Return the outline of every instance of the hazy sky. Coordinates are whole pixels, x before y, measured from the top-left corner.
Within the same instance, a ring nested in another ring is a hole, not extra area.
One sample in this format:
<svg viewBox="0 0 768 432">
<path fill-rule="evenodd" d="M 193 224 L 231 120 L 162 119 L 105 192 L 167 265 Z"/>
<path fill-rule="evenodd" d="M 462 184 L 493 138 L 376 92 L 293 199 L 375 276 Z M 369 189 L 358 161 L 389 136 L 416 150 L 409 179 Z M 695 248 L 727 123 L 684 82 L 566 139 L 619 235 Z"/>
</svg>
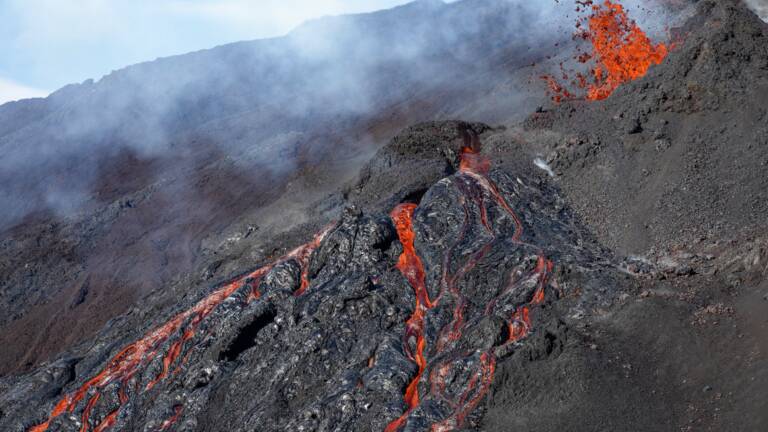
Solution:
<svg viewBox="0 0 768 432">
<path fill-rule="evenodd" d="M 0 102 L 44 95 L 67 84 L 100 77 L 124 66 L 165 56 L 197 50 L 236 41 L 282 35 L 305 20 L 322 16 L 378 10 L 409 2 L 409 0 L 0 0 Z"/>
</svg>

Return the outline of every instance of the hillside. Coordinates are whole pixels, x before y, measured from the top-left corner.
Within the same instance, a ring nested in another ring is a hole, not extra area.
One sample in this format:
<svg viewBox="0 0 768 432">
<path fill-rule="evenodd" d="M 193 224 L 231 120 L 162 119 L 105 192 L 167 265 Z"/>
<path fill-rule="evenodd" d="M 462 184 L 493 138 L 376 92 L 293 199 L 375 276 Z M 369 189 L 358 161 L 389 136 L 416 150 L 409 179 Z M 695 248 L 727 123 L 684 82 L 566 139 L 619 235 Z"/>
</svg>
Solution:
<svg viewBox="0 0 768 432">
<path fill-rule="evenodd" d="M 420 2 L 391 11 L 312 22 L 283 39 L 253 43 L 275 46 L 341 26 L 360 26 L 394 44 L 424 36 L 436 67 L 423 69 L 429 85 L 400 75 L 411 63 L 377 57 L 365 66 L 353 56 L 318 72 L 359 66 L 381 99 L 361 112 L 355 96 L 341 102 L 340 112 L 324 110 L 328 88 L 312 94 L 313 115 L 284 116 L 281 110 L 246 108 L 242 117 L 259 128 L 246 134 L 232 105 L 206 113 L 230 112 L 226 119 L 193 122 L 173 141 L 173 152 L 124 160 L 93 184 L 113 199 L 100 201 L 91 193 L 76 213 L 30 213 L 3 238 L 2 332 L 4 376 L 0 377 L 0 429 L 17 432 L 137 430 L 220 431 L 627 431 L 758 431 L 768 429 L 768 238 L 765 225 L 768 94 L 768 26 L 739 0 L 667 1 L 683 23 L 670 31 L 674 43 L 663 61 L 604 99 L 551 101 L 528 65 L 537 58 L 550 69 L 573 55 L 572 44 L 532 51 L 514 27 L 495 24 L 526 16 L 502 0 L 468 0 L 456 3 Z M 31 113 L 39 109 L 62 115 L 51 103 L 66 92 L 78 93 L 103 82 L 68 89 L 48 100 L 22 102 L 0 125 L 27 122 L 24 131 L 43 130 Z M 138 66 L 146 68 L 247 49 L 247 43 Z M 339 43 L 366 52 L 375 36 Z M 319 88 L 294 76 L 288 81 L 298 93 Z M 291 75 L 286 73 L 264 72 L 275 81 Z M 461 30 L 434 32 L 434 23 Z"/>
<path fill-rule="evenodd" d="M 536 105 L 544 95 L 526 84 L 532 72 L 520 70 L 547 55 L 547 49 L 554 49 L 553 35 L 534 41 L 525 8 L 500 0 L 473 0 L 447 5 L 440 2 L 420 2 L 372 14 L 327 18 L 306 24 L 283 38 L 244 42 L 129 67 L 98 80 L 66 87 L 43 100 L 21 101 L 0 106 L 0 196 L 6 204 L 0 212 L 0 228 L 3 232 L 0 254 L 0 344 L 7 346 L 0 354 L 0 373 L 24 369 L 90 336 L 112 318 L 130 309 L 136 301 L 212 260 L 225 261 L 227 243 L 221 239 L 286 230 L 306 220 L 307 206 L 348 180 L 373 153 L 402 128 L 419 121 L 463 116 L 495 123 L 523 117 L 522 105 Z M 20 338 L 32 343 L 11 343 Z"/>
</svg>

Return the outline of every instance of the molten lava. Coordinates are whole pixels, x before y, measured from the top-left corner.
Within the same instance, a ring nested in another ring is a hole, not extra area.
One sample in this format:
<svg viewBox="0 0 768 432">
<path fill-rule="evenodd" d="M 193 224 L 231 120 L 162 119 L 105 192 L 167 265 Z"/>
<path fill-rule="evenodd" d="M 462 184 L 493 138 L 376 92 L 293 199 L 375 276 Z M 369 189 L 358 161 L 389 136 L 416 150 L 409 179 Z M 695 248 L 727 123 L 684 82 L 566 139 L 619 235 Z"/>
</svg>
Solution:
<svg viewBox="0 0 768 432">
<path fill-rule="evenodd" d="M 505 199 L 500 194 L 495 184 L 487 177 L 491 164 L 489 160 L 479 154 L 480 145 L 479 137 L 474 133 L 467 133 L 464 138 L 464 146 L 461 152 L 460 172 L 473 178 L 481 188 L 488 192 L 497 204 L 513 219 L 515 226 L 515 231 L 512 240 L 519 242 L 522 232 L 522 224 L 516 214 L 507 203 Z M 481 198 L 476 198 L 476 200 L 480 200 L 479 204 L 481 212 L 485 213 L 485 207 L 482 203 Z M 486 220 L 483 222 L 486 229 L 492 231 Z"/>
<path fill-rule="evenodd" d="M 659 65 L 669 53 L 666 45 L 662 43 L 654 45 L 650 39 L 636 23 L 628 17 L 621 4 L 606 0 L 602 6 L 593 6 L 593 15 L 589 17 L 588 35 L 593 47 L 593 56 L 597 61 L 597 66 L 592 70 L 594 81 L 589 87 L 587 98 L 591 100 L 602 100 L 609 96 L 622 84 L 644 76 L 652 65 Z"/>
<path fill-rule="evenodd" d="M 407 279 L 415 291 L 418 303 L 429 309 L 433 306 L 428 294 L 425 283 L 425 274 L 422 262 L 416 253 L 414 244 L 415 240 L 415 234 L 413 230 L 412 218 L 416 208 L 416 204 L 402 204 L 394 209 L 391 213 L 391 217 L 395 225 L 400 240 L 403 247 L 403 251 L 398 260 L 397 267 Z"/>
<path fill-rule="evenodd" d="M 486 175 L 490 170 L 490 161 L 486 158 L 482 157 L 474 147 L 473 148 L 474 142 L 469 145 L 465 145 L 461 150 L 460 169 L 461 172 L 469 172 L 476 173 L 480 175 Z"/>
<path fill-rule="evenodd" d="M 414 312 L 406 323 L 406 330 L 403 343 L 406 356 L 418 366 L 418 372 L 406 388 L 404 399 L 408 407 L 405 413 L 386 427 L 385 432 L 393 432 L 399 430 L 405 423 L 411 411 L 419 405 L 419 399 L 418 385 L 427 365 L 426 359 L 424 355 L 425 344 L 424 331 L 424 322 L 426 310 L 433 307 L 426 288 L 425 274 L 421 260 L 417 254 L 414 245 L 415 237 L 412 220 L 416 208 L 416 204 L 401 204 L 394 209 L 390 215 L 395 225 L 398 236 L 403 247 L 403 251 L 398 260 L 397 268 L 406 278 L 413 289 L 416 297 Z M 415 343 L 415 353 L 411 345 Z"/>
<path fill-rule="evenodd" d="M 156 359 L 161 358 L 162 370 L 142 389 L 146 392 L 151 390 L 172 373 L 176 373 L 185 362 L 187 357 L 178 362 L 182 353 L 189 350 L 188 342 L 194 338 L 201 323 L 222 303 L 243 287 L 250 287 L 246 304 L 260 297 L 258 289 L 259 282 L 276 264 L 290 260 L 296 260 L 302 268 L 301 285 L 296 295 L 304 293 L 308 285 L 307 269 L 310 256 L 330 230 L 329 226 L 315 237 L 313 241 L 296 249 L 274 262 L 225 284 L 189 309 L 177 315 L 139 340 L 125 347 L 109 361 L 103 370 L 85 383 L 73 393 L 65 395 L 56 405 L 45 422 L 30 428 L 28 432 L 42 432 L 47 431 L 52 421 L 66 412 L 73 413 L 87 396 L 91 395 L 82 411 L 81 418 L 82 426 L 79 432 L 88 432 L 92 421 L 91 412 L 101 398 L 102 394 L 109 385 L 116 384 L 119 404 L 107 416 L 96 423 L 94 432 L 103 432 L 115 423 L 123 406 L 128 403 L 129 397 L 127 391 L 138 386 L 139 382 L 131 382 L 142 378 L 147 367 Z M 183 406 L 175 408 L 175 416 L 171 419 L 174 423 L 181 414 Z M 176 368 L 171 373 L 171 367 L 175 364 Z"/>
<path fill-rule="evenodd" d="M 465 325 L 468 301 L 459 286 L 459 281 L 473 269 L 491 249 L 498 236 L 488 218 L 486 202 L 495 202 L 512 220 L 515 227 L 510 239 L 521 246 L 522 226 L 521 221 L 503 197 L 495 183 L 489 178 L 491 161 L 481 155 L 479 136 L 468 130 L 464 137 L 465 142 L 461 153 L 460 168 L 455 184 L 461 193 L 465 218 L 458 236 L 443 254 L 441 284 L 438 296 L 433 303 L 428 299 L 423 266 L 414 246 L 413 214 L 417 208 L 415 204 L 401 204 L 390 213 L 404 249 L 396 266 L 408 280 L 416 295 L 416 305 L 413 313 L 406 323 L 404 350 L 409 359 L 418 366 L 418 371 L 406 388 L 404 398 L 407 408 L 401 416 L 387 425 L 384 432 L 395 432 L 402 429 L 423 398 L 419 393 L 419 385 L 428 369 L 427 381 L 429 392 L 424 397 L 445 402 L 452 412 L 443 420 L 430 426 L 431 432 L 447 432 L 459 428 L 484 398 L 491 386 L 496 366 L 494 348 L 467 354 L 459 345 Z M 484 310 L 486 316 L 492 314 L 499 298 L 530 284 L 536 287 L 527 303 L 518 307 L 508 320 L 508 337 L 504 344 L 513 344 L 527 336 L 531 329 L 531 309 L 544 301 L 548 277 L 554 265 L 540 253 L 535 268 L 526 276 L 518 280 L 512 280 L 498 296 L 490 301 Z M 470 203 L 478 207 L 481 223 L 491 240 L 464 260 L 455 272 L 451 272 L 454 250 L 465 238 L 471 223 Z M 436 343 L 429 350 L 425 334 L 426 313 L 445 297 L 450 296 L 454 302 L 452 318 L 439 332 Z M 459 392 L 449 391 L 449 383 L 455 382 L 457 374 L 467 373 L 466 382 Z"/>
<path fill-rule="evenodd" d="M 548 89 L 551 95 L 552 100 L 556 103 L 560 103 L 564 100 L 573 99 L 574 95 L 567 89 L 559 83 L 557 79 L 549 75 L 543 75 L 541 78 L 547 83 Z"/>
<path fill-rule="evenodd" d="M 577 22 L 577 26 L 581 31 L 577 36 L 590 42 L 592 48 L 590 53 L 581 53 L 574 58 L 580 63 L 595 61 L 588 74 L 574 72 L 568 73 L 561 64 L 563 79 L 567 80 L 570 75 L 574 76 L 571 85 L 584 91 L 584 98 L 592 101 L 606 99 L 622 84 L 645 76 L 651 66 L 661 64 L 668 54 L 668 47 L 663 43 L 655 44 L 634 20 L 630 19 L 624 8 L 618 0 L 606 0 L 600 5 L 595 4 L 590 0 L 579 2 L 581 6 L 590 6 L 591 14 Z M 542 77 L 547 83 L 552 98 L 555 102 L 576 98 L 575 93 L 549 74 Z"/>
</svg>

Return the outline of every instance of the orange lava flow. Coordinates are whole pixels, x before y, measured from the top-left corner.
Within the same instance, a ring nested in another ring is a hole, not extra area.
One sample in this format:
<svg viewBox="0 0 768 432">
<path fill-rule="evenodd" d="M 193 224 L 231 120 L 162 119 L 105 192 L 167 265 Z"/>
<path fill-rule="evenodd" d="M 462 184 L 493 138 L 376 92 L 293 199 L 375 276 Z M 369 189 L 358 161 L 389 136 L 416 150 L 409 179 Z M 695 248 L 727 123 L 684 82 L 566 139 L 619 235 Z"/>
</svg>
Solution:
<svg viewBox="0 0 768 432">
<path fill-rule="evenodd" d="M 119 409 L 115 410 L 106 416 L 102 421 L 94 430 L 94 432 L 102 432 L 113 426 L 116 421 L 117 421 L 117 417 L 119 413 Z"/>
<path fill-rule="evenodd" d="M 316 236 L 313 241 L 297 248 L 276 261 L 225 284 L 187 310 L 178 314 L 159 327 L 151 331 L 141 339 L 125 347 L 109 361 L 102 371 L 84 383 L 81 387 L 71 394 L 65 395 L 56 405 L 45 422 L 27 429 L 31 432 L 46 432 L 54 418 L 66 412 L 73 413 L 81 401 L 92 393 L 82 412 L 82 426 L 79 432 L 88 432 L 93 407 L 97 404 L 104 389 L 112 383 L 118 383 L 118 396 L 119 406 L 97 424 L 94 432 L 102 432 L 113 425 L 117 420 L 120 410 L 129 400 L 126 390 L 129 386 L 129 382 L 146 367 L 161 355 L 162 370 L 144 388 L 145 393 L 169 376 L 172 365 L 177 364 L 175 372 L 181 367 L 188 357 L 189 353 L 179 362 L 179 358 L 203 321 L 222 303 L 247 284 L 252 287 L 245 302 L 249 302 L 260 297 L 258 290 L 259 281 L 277 264 L 289 260 L 297 260 L 302 269 L 301 294 L 305 291 L 308 285 L 306 269 L 310 256 L 330 230 L 330 225 Z M 169 344 L 167 351 L 162 352 L 163 345 L 174 337 L 178 338 Z"/>
<path fill-rule="evenodd" d="M 399 257 L 397 267 L 407 279 L 414 290 L 418 301 L 421 305 L 430 309 L 433 305 L 429 298 L 425 282 L 425 272 L 421 261 L 415 250 L 415 234 L 413 230 L 412 218 L 416 208 L 416 204 L 402 204 L 394 209 L 390 215 L 395 224 L 396 229 L 403 248 L 403 252 Z"/>
<path fill-rule="evenodd" d="M 397 267 L 408 279 L 416 294 L 416 308 L 406 324 L 404 349 L 406 356 L 418 366 L 418 372 L 406 388 L 404 399 L 408 407 L 401 416 L 387 425 L 384 432 L 396 432 L 403 428 L 422 398 L 441 401 L 452 410 L 448 416 L 430 427 L 431 432 L 448 432 L 460 428 L 486 395 L 492 384 L 496 366 L 495 347 L 467 353 L 460 343 L 467 319 L 478 319 L 465 317 L 470 303 L 459 286 L 459 282 L 480 263 L 485 255 L 490 252 L 499 235 L 489 220 L 486 202 L 494 202 L 513 220 L 514 230 L 511 236 L 512 242 L 522 245 L 523 225 L 489 175 L 491 164 L 489 159 L 481 155 L 479 136 L 468 130 L 464 136 L 464 146 L 461 151 L 460 170 L 455 183 L 462 195 L 460 201 L 464 209 L 464 221 L 458 234 L 443 255 L 441 284 L 438 296 L 434 302 L 430 302 L 426 294 L 424 269 L 413 245 L 414 234 L 412 220 L 416 204 L 402 204 L 390 213 L 404 248 Z M 539 252 L 536 267 L 521 278 L 513 277 L 502 291 L 485 306 L 485 316 L 492 314 L 499 299 L 522 288 L 535 287 L 528 302 L 516 308 L 507 321 L 508 336 L 503 345 L 515 343 L 526 337 L 532 329 L 531 309 L 545 301 L 548 278 L 554 265 Z M 481 224 L 491 240 L 464 259 L 455 271 L 450 270 L 455 259 L 453 251 L 464 239 L 471 226 L 472 214 L 470 204 L 477 207 Z M 439 330 L 436 343 L 429 350 L 430 363 L 426 355 L 425 324 L 426 314 L 445 295 L 453 298 L 452 319 Z M 428 394 L 419 395 L 418 386 L 428 369 Z M 464 384 L 456 388 L 457 374 L 463 375 Z M 417 349 L 412 352 L 413 340 Z"/>
<path fill-rule="evenodd" d="M 420 400 L 418 388 L 419 382 L 426 368 L 427 364 L 424 352 L 426 342 L 424 336 L 424 322 L 426 311 L 433 306 L 429 298 L 425 281 L 425 274 L 422 262 L 415 250 L 414 242 L 415 238 L 412 221 L 413 215 L 417 206 L 413 204 L 401 204 L 392 211 L 390 216 L 395 225 L 398 236 L 403 247 L 403 251 L 398 260 L 397 268 L 406 278 L 413 289 L 416 297 L 416 304 L 413 313 L 406 323 L 406 331 L 403 343 L 406 354 L 418 367 L 418 372 L 406 388 L 404 400 L 408 407 L 405 413 L 393 421 L 385 428 L 385 432 L 395 432 L 403 426 L 412 410 L 418 406 Z M 416 349 L 414 353 L 411 347 L 411 341 L 415 341 Z"/>
<path fill-rule="evenodd" d="M 302 269 L 300 279 L 300 287 L 294 292 L 294 296 L 299 296 L 304 294 L 309 285 L 309 260 L 313 251 L 319 247 L 320 243 L 329 230 L 327 229 L 314 237 L 313 241 L 299 248 L 292 253 L 293 255 L 291 258 L 295 259 L 299 264 Z"/>
<path fill-rule="evenodd" d="M 655 44 L 635 21 L 630 18 L 619 0 L 606 0 L 601 4 L 596 4 L 591 0 L 580 1 L 576 12 L 582 11 L 581 7 L 590 6 L 591 14 L 578 20 L 576 26 L 579 30 L 577 36 L 590 42 L 592 52 L 579 54 L 574 57 L 578 63 L 594 62 L 587 74 L 574 71 L 566 71 L 564 65 L 560 65 L 563 80 L 568 80 L 569 76 L 573 77 L 570 83 L 573 87 L 582 90 L 584 99 L 594 101 L 606 99 L 621 85 L 645 76 L 651 66 L 661 64 L 668 54 L 669 50 L 666 44 L 662 43 Z M 546 82 L 551 99 L 557 103 L 565 100 L 578 98 L 576 92 L 568 88 L 551 75 L 544 75 L 540 77 Z"/>
<path fill-rule="evenodd" d="M 472 172 L 483 175 L 487 174 L 490 170 L 490 161 L 486 158 L 482 156 L 471 146 L 466 145 L 461 149 L 460 167 L 460 171 L 465 172 Z"/>
</svg>

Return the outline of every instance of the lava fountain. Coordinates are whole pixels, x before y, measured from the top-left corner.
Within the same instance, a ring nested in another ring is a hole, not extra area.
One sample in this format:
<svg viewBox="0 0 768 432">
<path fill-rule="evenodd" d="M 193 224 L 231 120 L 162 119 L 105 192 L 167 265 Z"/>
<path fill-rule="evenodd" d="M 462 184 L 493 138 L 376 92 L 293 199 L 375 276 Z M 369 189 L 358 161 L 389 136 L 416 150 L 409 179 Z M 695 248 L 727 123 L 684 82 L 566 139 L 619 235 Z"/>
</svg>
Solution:
<svg viewBox="0 0 768 432">
<path fill-rule="evenodd" d="M 630 19 L 621 4 L 607 0 L 602 6 L 593 6 L 593 13 L 588 20 L 588 31 L 587 36 L 593 47 L 593 56 L 596 60 L 597 64 L 592 71 L 593 83 L 589 86 L 587 96 L 588 100 L 602 100 L 611 95 L 616 88 L 625 83 L 645 76 L 650 66 L 660 64 L 668 54 L 667 46 L 662 43 L 654 44 L 638 25 Z"/>
<path fill-rule="evenodd" d="M 578 20 L 576 26 L 581 31 L 575 36 L 591 43 L 591 52 L 581 53 L 574 58 L 578 63 L 592 64 L 588 73 L 566 71 L 561 63 L 562 79 L 568 80 L 569 76 L 576 77 L 569 83 L 573 87 L 580 89 L 584 99 L 593 101 L 606 99 L 621 85 L 645 76 L 652 65 L 660 65 L 668 54 L 668 46 L 663 43 L 654 43 L 638 24 L 630 18 L 622 4 L 616 0 L 606 0 L 601 4 L 596 4 L 591 0 L 577 2 L 581 5 L 577 12 L 581 11 L 581 7 L 586 7 L 590 14 Z M 550 75 L 546 75 L 541 78 L 547 83 L 550 95 L 555 102 L 570 99 L 577 99 L 576 92 Z"/>
</svg>

